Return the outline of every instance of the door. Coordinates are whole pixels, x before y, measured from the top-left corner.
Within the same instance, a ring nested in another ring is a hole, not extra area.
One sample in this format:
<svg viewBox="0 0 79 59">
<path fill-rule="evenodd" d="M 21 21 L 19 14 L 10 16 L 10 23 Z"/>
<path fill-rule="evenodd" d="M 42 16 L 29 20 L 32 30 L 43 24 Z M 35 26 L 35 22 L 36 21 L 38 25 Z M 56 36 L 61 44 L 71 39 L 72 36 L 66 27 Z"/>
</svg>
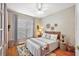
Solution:
<svg viewBox="0 0 79 59">
<path fill-rule="evenodd" d="M 2 55 L 2 30 L 3 32 L 2 25 L 2 15 L 1 6 L 2 6 L 0 2 L 0 55 Z"/>
<path fill-rule="evenodd" d="M 6 4 L 2 3 L 0 3 L 0 56 L 6 55 L 6 49 L 8 46 L 8 38 L 7 34 L 8 30 L 7 32 L 8 29 L 8 27 L 7 24 L 8 26 L 7 19 L 7 11 Z"/>
<path fill-rule="evenodd" d="M 79 44 L 79 4 L 76 4 L 76 17 L 77 17 L 75 21 L 75 33 L 76 31 L 75 36 L 76 41 L 75 43 L 76 45 L 75 44 L 76 50 L 75 48 L 76 56 L 79 56 L 79 48 L 78 50 Z"/>
</svg>

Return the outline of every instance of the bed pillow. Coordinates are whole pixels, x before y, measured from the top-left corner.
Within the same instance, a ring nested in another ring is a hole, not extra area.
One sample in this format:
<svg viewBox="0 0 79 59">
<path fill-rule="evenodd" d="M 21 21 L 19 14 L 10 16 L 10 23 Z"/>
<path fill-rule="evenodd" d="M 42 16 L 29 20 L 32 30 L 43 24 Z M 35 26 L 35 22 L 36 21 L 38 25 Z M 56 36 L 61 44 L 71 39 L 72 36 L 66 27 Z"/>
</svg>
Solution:
<svg viewBox="0 0 79 59">
<path fill-rule="evenodd" d="M 56 40 L 58 35 L 56 34 L 52 34 L 50 38 L 51 39 Z"/>
<path fill-rule="evenodd" d="M 48 39 L 50 39 L 51 36 L 49 35 L 51 34 L 43 33 L 42 37 Z"/>
</svg>

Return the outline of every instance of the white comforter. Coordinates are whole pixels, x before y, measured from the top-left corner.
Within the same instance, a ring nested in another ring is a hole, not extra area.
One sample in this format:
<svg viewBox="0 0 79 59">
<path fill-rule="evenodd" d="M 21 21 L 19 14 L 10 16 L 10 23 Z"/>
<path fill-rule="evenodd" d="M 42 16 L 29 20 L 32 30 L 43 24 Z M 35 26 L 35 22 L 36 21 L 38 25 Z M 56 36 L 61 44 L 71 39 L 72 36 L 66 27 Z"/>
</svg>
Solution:
<svg viewBox="0 0 79 59">
<path fill-rule="evenodd" d="M 47 42 L 42 40 L 44 38 L 31 38 L 30 40 L 34 41 L 35 42 L 43 48 L 46 48 L 48 44 Z"/>
<path fill-rule="evenodd" d="M 45 52 L 43 53 L 45 55 L 47 53 L 51 52 L 52 51 L 55 50 L 58 47 L 58 42 L 55 40 L 46 39 L 46 38 L 32 38 L 27 40 L 27 48 L 30 50 L 31 53 L 33 54 L 34 56 L 40 56 L 40 55 L 43 55 L 40 53 Z M 46 51 L 44 50 L 44 48 L 48 48 L 48 50 Z M 49 46 L 48 45 L 49 45 Z M 42 49 L 42 50 L 41 50 Z M 44 50 L 44 51 L 43 51 Z M 49 51 L 48 51 L 49 50 Z"/>
<path fill-rule="evenodd" d="M 56 40 L 43 38 L 39 38 L 40 40 L 48 43 L 49 45 L 49 52 L 48 53 L 54 50 L 58 47 L 58 40 L 56 38 Z"/>
</svg>

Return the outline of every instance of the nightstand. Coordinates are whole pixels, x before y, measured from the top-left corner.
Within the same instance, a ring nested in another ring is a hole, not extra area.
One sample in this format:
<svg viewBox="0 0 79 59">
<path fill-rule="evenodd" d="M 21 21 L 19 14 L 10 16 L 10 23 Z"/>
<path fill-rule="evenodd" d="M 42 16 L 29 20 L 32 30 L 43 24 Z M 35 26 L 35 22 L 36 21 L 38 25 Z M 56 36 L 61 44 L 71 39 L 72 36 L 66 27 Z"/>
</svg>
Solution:
<svg viewBox="0 0 79 59">
<path fill-rule="evenodd" d="M 41 37 L 43 35 L 38 35 L 38 37 Z"/>
<path fill-rule="evenodd" d="M 66 43 L 64 42 L 60 42 L 60 49 L 62 50 L 66 50 Z"/>
<path fill-rule="evenodd" d="M 75 52 L 75 47 L 73 46 L 67 45 L 67 51 L 74 52 Z"/>
</svg>

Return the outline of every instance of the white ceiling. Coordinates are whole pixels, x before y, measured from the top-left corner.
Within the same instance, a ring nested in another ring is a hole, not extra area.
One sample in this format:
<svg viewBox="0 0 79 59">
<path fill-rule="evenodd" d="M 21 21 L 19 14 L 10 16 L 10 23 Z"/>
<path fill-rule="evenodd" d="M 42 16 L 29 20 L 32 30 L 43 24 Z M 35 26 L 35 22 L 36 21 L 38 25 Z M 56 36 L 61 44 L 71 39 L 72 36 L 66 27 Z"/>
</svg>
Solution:
<svg viewBox="0 0 79 59">
<path fill-rule="evenodd" d="M 28 15 L 35 17 L 40 17 L 41 18 L 52 14 L 62 10 L 73 6 L 75 4 L 67 3 L 44 3 L 43 6 L 42 11 L 43 9 L 43 13 L 39 13 L 37 8 L 37 4 L 35 3 L 8 3 L 7 5 L 9 9 L 10 9 L 17 12 Z"/>
</svg>

